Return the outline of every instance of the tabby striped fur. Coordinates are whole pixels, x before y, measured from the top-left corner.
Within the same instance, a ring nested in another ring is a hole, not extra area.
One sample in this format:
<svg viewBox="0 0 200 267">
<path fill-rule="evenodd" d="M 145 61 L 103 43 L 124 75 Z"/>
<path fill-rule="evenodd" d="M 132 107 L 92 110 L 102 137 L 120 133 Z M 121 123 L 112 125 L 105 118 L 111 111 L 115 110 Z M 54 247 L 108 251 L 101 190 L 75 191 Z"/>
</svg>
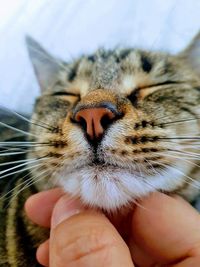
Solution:
<svg viewBox="0 0 200 267">
<path fill-rule="evenodd" d="M 116 212 L 130 205 L 138 199 L 156 190 L 168 193 L 178 193 L 191 202 L 199 195 L 200 181 L 199 157 L 200 97 L 200 65 L 199 58 L 200 36 L 198 35 L 187 49 L 175 57 L 166 53 L 144 51 L 135 49 L 115 49 L 111 51 L 99 50 L 93 55 L 83 56 L 70 63 L 66 63 L 51 56 L 32 39 L 27 38 L 29 52 L 41 89 L 41 95 L 36 101 L 31 120 L 16 113 L 4 109 L 4 113 L 1 117 L 0 191 L 1 195 L 0 202 L 0 266 L 20 267 L 25 266 L 39 266 L 36 262 L 34 254 L 36 248 L 41 241 L 45 239 L 48 233 L 42 229 L 33 225 L 24 215 L 23 206 L 28 196 L 38 191 L 57 186 L 61 186 L 75 197 L 79 197 L 85 205 L 101 209 L 107 212 Z M 101 106 L 116 109 L 119 115 L 116 120 L 108 124 L 105 117 L 102 123 L 105 129 L 103 137 L 95 143 L 89 141 L 83 123 L 78 123 L 74 119 L 77 110 Z M 25 127 L 29 121 L 29 130 Z M 5 115 L 12 112 L 12 116 Z"/>
</svg>

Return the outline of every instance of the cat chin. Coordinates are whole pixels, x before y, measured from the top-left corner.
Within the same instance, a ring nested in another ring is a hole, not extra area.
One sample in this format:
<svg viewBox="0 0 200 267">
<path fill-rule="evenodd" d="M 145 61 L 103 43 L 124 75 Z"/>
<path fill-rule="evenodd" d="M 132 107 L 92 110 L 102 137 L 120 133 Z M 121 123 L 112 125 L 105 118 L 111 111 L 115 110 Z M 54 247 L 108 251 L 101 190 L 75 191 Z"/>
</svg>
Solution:
<svg viewBox="0 0 200 267">
<path fill-rule="evenodd" d="M 161 190 L 170 192 L 182 185 L 183 181 L 182 175 L 173 168 L 169 168 L 167 172 L 163 173 L 163 175 L 157 175 L 144 178 L 146 179 L 141 178 L 139 174 L 118 168 L 100 168 L 90 166 L 69 173 L 64 170 L 59 174 L 59 184 L 63 187 L 65 191 L 75 196 L 79 196 L 85 205 L 95 208 L 99 208 L 108 211 L 108 212 L 117 210 L 132 203 L 136 200 L 158 190 Z"/>
</svg>

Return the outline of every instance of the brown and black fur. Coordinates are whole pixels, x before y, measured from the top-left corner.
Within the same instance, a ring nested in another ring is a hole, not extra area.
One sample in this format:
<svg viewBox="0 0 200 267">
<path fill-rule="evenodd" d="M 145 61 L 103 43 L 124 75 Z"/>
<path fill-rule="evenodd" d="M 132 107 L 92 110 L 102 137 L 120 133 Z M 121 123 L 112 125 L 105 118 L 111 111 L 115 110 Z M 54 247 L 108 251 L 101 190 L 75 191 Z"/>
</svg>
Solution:
<svg viewBox="0 0 200 267">
<path fill-rule="evenodd" d="M 24 203 L 27 198 L 38 191 L 34 185 L 25 189 L 19 195 L 18 192 L 25 186 L 24 181 L 30 177 L 30 174 L 26 171 L 1 180 L 0 181 L 0 232 L 0 267 L 21 266 L 32 266 L 30 267 L 40 266 L 35 259 L 35 254 L 37 246 L 48 237 L 48 232 L 44 229 L 38 227 L 29 221 L 24 212 Z M 21 120 L 12 115 L 8 115 L 7 112 L 0 112 L 1 123 L 2 122 L 25 131 L 28 131 L 28 125 Z M 1 141 L 26 141 L 26 139 L 13 132 L 13 130 L 7 129 L 0 127 L 1 135 Z M 12 155 L 0 158 L 0 163 L 7 162 L 12 162 L 16 160 L 25 159 L 26 155 Z M 15 165 L 10 164 L 0 168 L 0 172 Z M 0 149 L 1 153 L 5 150 Z"/>
<path fill-rule="evenodd" d="M 54 58 L 30 38 L 28 38 L 29 53 L 41 88 L 41 95 L 36 101 L 29 128 L 25 127 L 28 123 L 15 114 L 8 116 L 6 111 L 1 114 L 1 122 L 27 132 L 27 137 L 17 136 L 12 129 L 1 126 L 0 138 L 2 142 L 34 142 L 38 144 L 31 147 L 27 153 L 21 155 L 1 156 L 0 163 L 24 159 L 38 159 L 42 164 L 37 168 L 31 168 L 4 178 L 0 180 L 0 266 L 18 267 L 27 266 L 40 266 L 36 263 L 35 254 L 36 247 L 49 235 L 45 230 L 35 226 L 25 216 L 23 207 L 26 199 L 33 193 L 59 185 L 72 194 L 80 197 L 85 204 L 109 211 L 118 211 L 124 206 L 128 206 L 136 199 L 156 190 L 180 194 L 189 201 L 195 200 L 199 196 L 200 180 L 200 173 L 198 163 L 198 157 L 200 148 L 198 142 L 199 135 L 200 103 L 200 55 L 199 51 L 200 37 L 199 34 L 187 49 L 175 57 L 166 53 L 149 52 L 133 49 L 115 49 L 111 51 L 99 50 L 93 55 L 83 56 L 68 64 Z M 100 139 L 92 141 L 88 138 L 85 123 L 76 121 L 76 115 L 79 110 L 102 107 L 116 113 L 115 120 L 110 121 L 106 117 L 101 122 L 104 129 L 104 134 Z M 108 175 L 108 183 L 113 184 L 112 173 L 122 173 L 122 179 L 118 180 L 116 189 L 119 195 L 116 202 L 106 191 L 101 182 L 104 174 Z M 88 198 L 84 193 L 84 182 L 88 179 L 90 194 Z M 134 179 L 140 183 L 138 192 L 132 191 L 131 187 Z M 123 171 L 125 176 L 135 178 L 130 180 L 130 187 L 126 187 L 123 177 Z M 170 177 L 174 168 L 184 174 L 177 177 Z M 0 164 L 1 172 L 13 166 Z M 158 175 L 167 181 L 158 183 Z M 34 183 L 24 189 L 26 182 L 30 184 L 31 178 Z M 72 184 L 77 178 L 76 185 Z M 13 148 L 8 144 L 8 149 Z M 6 150 L 2 147 L 1 152 Z"/>
</svg>

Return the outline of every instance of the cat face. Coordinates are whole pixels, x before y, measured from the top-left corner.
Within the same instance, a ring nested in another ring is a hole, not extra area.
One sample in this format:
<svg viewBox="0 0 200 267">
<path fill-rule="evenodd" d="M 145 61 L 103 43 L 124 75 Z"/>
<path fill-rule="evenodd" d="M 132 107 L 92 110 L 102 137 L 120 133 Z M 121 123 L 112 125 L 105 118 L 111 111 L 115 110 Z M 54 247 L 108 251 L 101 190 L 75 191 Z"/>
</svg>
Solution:
<svg viewBox="0 0 200 267">
<path fill-rule="evenodd" d="M 181 54 L 177 56 L 172 56 L 162 53 L 148 52 L 132 49 L 118 49 L 111 51 L 98 50 L 94 55 L 84 56 L 73 62 L 68 64 L 52 57 L 29 37 L 28 42 L 29 51 L 41 89 L 41 96 L 37 99 L 32 117 L 32 121 L 42 123 L 43 128 L 37 126 L 35 122 L 31 127 L 31 131 L 36 137 L 35 141 L 39 144 L 28 156 L 40 158 L 47 157 L 41 169 L 33 171 L 33 178 L 43 177 L 40 183 L 43 189 L 47 185 L 60 185 L 68 192 L 75 196 L 80 197 L 84 204 L 108 210 L 115 210 L 124 206 L 151 192 L 158 190 L 166 192 L 178 192 L 191 200 L 197 193 L 195 186 L 198 174 L 189 175 L 195 170 L 195 145 L 199 132 L 199 125 L 198 116 L 200 109 L 200 81 L 198 77 L 198 64 L 194 60 L 194 51 L 198 38 Z"/>
</svg>

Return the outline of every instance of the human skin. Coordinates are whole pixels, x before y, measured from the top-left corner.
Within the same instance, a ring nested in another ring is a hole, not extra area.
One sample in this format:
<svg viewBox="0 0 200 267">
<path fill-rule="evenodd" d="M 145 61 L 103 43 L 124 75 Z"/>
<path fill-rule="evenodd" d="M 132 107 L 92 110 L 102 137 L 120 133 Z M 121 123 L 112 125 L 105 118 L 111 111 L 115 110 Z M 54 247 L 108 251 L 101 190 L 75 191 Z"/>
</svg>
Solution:
<svg viewBox="0 0 200 267">
<path fill-rule="evenodd" d="M 134 206 L 132 212 L 125 216 L 110 218 L 99 212 L 92 210 L 85 209 L 78 200 L 71 199 L 68 195 L 63 193 L 61 189 L 57 188 L 52 190 L 42 192 L 32 196 L 28 199 L 25 205 L 25 209 L 28 216 L 31 220 L 39 225 L 51 228 L 50 235 L 50 239 L 39 246 L 36 257 L 41 264 L 45 266 L 56 267 L 88 267 L 92 266 L 99 267 L 123 267 L 121 266 L 131 267 L 135 266 L 144 267 L 162 266 L 169 267 L 200 267 L 200 215 L 193 207 L 181 198 L 176 196 L 169 196 L 158 192 L 154 193 L 139 201 L 138 205 Z"/>
</svg>

